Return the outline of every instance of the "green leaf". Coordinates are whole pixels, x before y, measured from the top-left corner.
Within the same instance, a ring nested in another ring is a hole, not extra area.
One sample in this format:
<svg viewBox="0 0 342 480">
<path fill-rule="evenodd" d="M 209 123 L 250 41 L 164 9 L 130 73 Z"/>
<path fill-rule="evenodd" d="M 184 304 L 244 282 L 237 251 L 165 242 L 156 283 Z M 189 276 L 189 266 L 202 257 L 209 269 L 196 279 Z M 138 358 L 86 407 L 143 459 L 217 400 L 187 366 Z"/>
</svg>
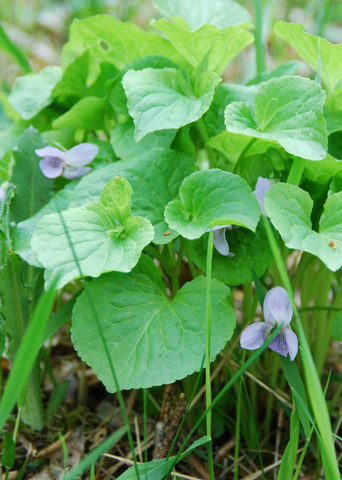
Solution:
<svg viewBox="0 0 342 480">
<path fill-rule="evenodd" d="M 110 180 L 104 187 L 100 195 L 99 201 L 107 212 L 122 224 L 124 223 L 127 218 L 131 216 L 131 204 L 132 188 L 128 182 L 122 176 L 117 176 Z"/>
<path fill-rule="evenodd" d="M 306 33 L 303 25 L 288 23 L 280 21 L 275 24 L 274 30 L 277 35 L 291 45 L 306 62 L 315 70 L 317 69 L 319 52 L 320 50 L 321 70 L 321 76 L 326 83 L 330 91 L 333 91 L 342 78 L 342 44 L 334 45 L 325 39 Z"/>
<path fill-rule="evenodd" d="M 143 256 L 137 266 L 130 274 L 110 273 L 92 281 L 78 299 L 73 311 L 72 328 L 72 340 L 80 357 L 90 365 L 109 391 L 116 390 L 104 351 L 98 348 L 99 336 L 93 312 L 89 304 L 92 298 L 101 306 L 101 315 L 98 311 L 98 319 L 108 338 L 112 339 L 108 344 L 109 352 L 112 358 L 119 384 L 121 389 L 144 388 L 173 382 L 200 369 L 205 352 L 206 342 L 206 286 L 204 277 L 198 277 L 190 283 L 186 283 L 172 301 L 166 296 L 159 271 L 150 258 Z M 211 357 L 212 361 L 231 337 L 235 324 L 235 314 L 228 301 L 229 289 L 218 281 L 213 279 L 211 291 L 212 309 Z"/>
<path fill-rule="evenodd" d="M 254 39 L 253 35 L 239 27 L 231 26 L 225 28 L 221 30 L 213 25 L 203 25 L 197 31 L 192 32 L 186 24 L 181 23 L 169 22 L 165 19 L 161 19 L 153 23 L 153 26 L 165 34 L 172 44 L 178 51 L 190 64 L 193 68 L 197 68 L 205 60 L 208 64 L 207 69 L 218 74 L 222 73 L 230 62 L 248 45 L 253 43 Z"/>
<path fill-rule="evenodd" d="M 2 26 L 0 24 L 0 48 L 6 51 L 14 58 L 25 73 L 31 72 L 31 68 L 23 51 L 14 44 L 8 36 Z"/>
<path fill-rule="evenodd" d="M 137 466 L 140 478 L 140 480 L 163 480 L 169 472 L 173 467 L 177 458 L 176 456 L 172 456 L 172 457 L 155 460 L 145 463 L 141 463 Z M 196 441 L 185 451 L 180 455 L 179 462 L 183 459 L 191 452 L 196 448 L 205 444 L 211 441 L 208 437 L 203 437 Z M 136 474 L 135 467 L 133 466 L 128 469 L 128 470 L 118 477 L 118 480 L 136 480 Z"/>
<path fill-rule="evenodd" d="M 99 445 L 90 452 L 84 457 L 82 459 L 79 464 L 75 466 L 65 475 L 64 480 L 73 480 L 80 477 L 83 473 L 87 471 L 97 460 L 99 458 L 105 453 L 116 443 L 121 439 L 126 432 L 126 426 L 122 426 L 119 428 L 107 438 Z"/>
<path fill-rule="evenodd" d="M 229 285 L 237 285 L 247 283 L 253 280 L 252 266 L 259 277 L 263 274 L 273 261 L 273 257 L 262 222 L 259 224 L 255 233 L 238 228 L 226 231 L 226 236 L 229 246 L 229 251 L 236 256 L 233 257 L 222 256 L 214 247 L 213 256 L 212 276 Z M 207 235 L 203 235 L 201 238 L 187 242 L 187 250 L 193 262 L 206 273 Z"/>
<path fill-rule="evenodd" d="M 8 431 L 3 431 L 4 439 L 4 443 L 3 452 L 1 458 L 1 466 L 3 466 L 9 469 L 12 469 L 14 465 L 15 461 L 15 446 L 12 435 L 7 432 Z"/>
<path fill-rule="evenodd" d="M 17 78 L 8 99 L 12 107 L 21 114 L 22 118 L 27 120 L 32 118 L 44 108 L 52 102 L 52 91 L 61 78 L 61 71 L 59 67 L 55 66 L 47 66 L 38 73 L 31 73 L 25 76 Z"/>
<path fill-rule="evenodd" d="M 106 205 L 104 206 L 100 197 L 100 202 L 88 203 L 78 208 L 45 216 L 40 220 L 32 237 L 31 244 L 38 260 L 49 271 L 45 273 L 47 286 L 51 283 L 52 279 L 58 277 L 58 287 L 64 286 L 70 280 L 81 275 L 89 275 L 95 277 L 106 271 L 116 270 L 123 272 L 129 272 L 139 260 L 142 249 L 153 239 L 154 233 L 153 227 L 147 219 L 140 217 L 128 217 L 121 223 L 115 217 L 119 208 L 122 212 L 123 206 L 116 203 L 115 193 L 112 194 L 112 205 L 108 191 L 105 196 Z M 115 178 L 105 188 L 115 188 Z M 119 183 L 126 181 L 122 177 Z"/>
<path fill-rule="evenodd" d="M 147 134 L 158 130 L 177 129 L 199 119 L 209 107 L 213 97 L 215 87 L 220 80 L 217 75 L 206 72 L 200 76 L 194 90 L 179 70 L 171 68 L 157 69 L 147 68 L 139 71 L 129 70 L 124 76 L 122 81 L 128 100 L 128 110 L 134 121 L 135 127 L 135 140 L 139 141 Z"/>
<path fill-rule="evenodd" d="M 35 153 L 35 149 L 42 148 L 44 144 L 38 131 L 31 127 L 24 132 L 19 140 L 18 148 L 14 152 L 15 163 L 11 179 L 11 183 L 15 186 L 15 195 L 11 203 L 10 211 L 13 220 L 19 222 L 33 216 L 37 212 L 50 200 L 53 186 L 51 181 L 44 176 L 39 167 L 39 158 Z"/>
<path fill-rule="evenodd" d="M 330 196 L 327 200 L 324 206 L 324 210 L 319 223 L 319 232 L 313 231 L 310 218 L 313 205 L 313 202 L 309 194 L 297 186 L 288 184 L 279 183 L 272 185 L 266 195 L 265 202 L 266 211 L 270 218 L 274 226 L 279 232 L 287 247 L 308 252 L 320 258 L 330 270 L 335 271 L 339 269 L 342 265 L 342 192 L 336 193 Z"/>
<path fill-rule="evenodd" d="M 61 63 L 64 68 L 72 61 L 86 50 L 89 50 L 91 71 L 98 73 L 98 65 L 102 62 L 110 62 L 120 69 L 137 59 L 149 55 L 162 55 L 178 63 L 180 56 L 168 40 L 152 33 L 148 33 L 133 23 L 127 23 L 116 20 L 113 16 L 105 15 L 96 15 L 82 20 L 74 20 L 71 25 L 69 31 L 69 40 L 63 47 Z"/>
<path fill-rule="evenodd" d="M 117 156 L 122 159 L 127 159 L 140 156 L 149 153 L 153 150 L 163 151 L 165 148 L 169 148 L 174 139 L 176 134 L 175 130 L 163 130 L 150 133 L 146 135 L 143 139 L 138 142 L 135 142 L 134 137 L 134 126 L 133 122 L 130 118 L 127 122 L 119 124 L 116 126 L 111 135 L 110 141 L 114 151 Z"/>
<path fill-rule="evenodd" d="M 304 171 L 305 177 L 317 183 L 326 185 L 331 179 L 333 177 L 342 171 L 342 162 L 337 160 L 328 153 L 324 160 L 318 161 L 313 162 L 309 160 L 306 160 L 304 166 Z"/>
<path fill-rule="evenodd" d="M 21 341 L 16 355 L 11 368 L 10 375 L 7 381 L 0 403 L 0 429 L 1 431 L 8 418 L 19 396 L 25 388 L 39 350 L 41 348 L 44 329 L 47 321 L 51 314 L 54 299 L 54 295 L 56 284 L 53 283 L 47 292 L 43 292 L 38 301 L 29 324 Z"/>
<path fill-rule="evenodd" d="M 299 426 L 300 426 L 298 413 L 294 409 L 291 414 L 290 425 L 290 438 L 286 447 L 281 463 L 279 471 L 277 477 L 278 480 L 288 480 L 293 476 L 296 463 L 298 447 L 299 435 Z"/>
<path fill-rule="evenodd" d="M 68 127 L 74 127 L 72 129 L 81 128 L 88 130 L 104 129 L 105 125 L 106 104 L 105 100 L 101 98 L 88 96 L 83 98 L 71 107 L 70 110 L 62 115 L 53 122 L 53 128 L 58 129 Z"/>
<path fill-rule="evenodd" d="M 53 98 L 57 98 L 61 103 L 67 100 L 72 103 L 73 103 L 85 96 L 87 89 L 88 66 L 89 62 L 89 52 L 85 50 L 85 52 L 68 65 L 64 72 L 60 81 L 56 85 L 52 91 Z"/>
<path fill-rule="evenodd" d="M 338 341 L 342 341 L 342 312 L 338 312 L 332 319 L 330 323 L 330 327 L 331 335 Z"/>
<path fill-rule="evenodd" d="M 260 210 L 255 197 L 246 181 L 237 175 L 216 169 L 213 169 L 194 173 L 184 180 L 179 190 L 179 199 L 171 201 L 165 209 L 165 218 L 168 224 L 185 238 L 192 239 L 199 238 L 208 229 L 216 225 L 238 225 L 255 231 L 260 215 Z"/>
<path fill-rule="evenodd" d="M 255 96 L 255 107 L 253 112 L 244 102 L 235 102 L 227 106 L 225 113 L 225 122 L 228 132 L 243 134 L 254 138 L 258 138 L 278 143 L 289 153 L 310 160 L 320 160 L 326 157 L 327 143 L 327 138 L 324 118 L 322 112 L 325 99 L 325 94 L 317 82 L 301 77 L 288 76 L 275 78 L 261 85 Z"/>
<path fill-rule="evenodd" d="M 207 0 L 196 0 L 196 3 L 192 0 L 153 0 L 154 6 L 165 16 L 171 18 L 183 18 L 192 30 L 196 30 L 206 24 L 215 25 L 218 29 L 233 25 L 251 24 L 251 17 L 248 11 L 236 2 L 231 0 L 212 0 L 209 4 Z"/>
</svg>

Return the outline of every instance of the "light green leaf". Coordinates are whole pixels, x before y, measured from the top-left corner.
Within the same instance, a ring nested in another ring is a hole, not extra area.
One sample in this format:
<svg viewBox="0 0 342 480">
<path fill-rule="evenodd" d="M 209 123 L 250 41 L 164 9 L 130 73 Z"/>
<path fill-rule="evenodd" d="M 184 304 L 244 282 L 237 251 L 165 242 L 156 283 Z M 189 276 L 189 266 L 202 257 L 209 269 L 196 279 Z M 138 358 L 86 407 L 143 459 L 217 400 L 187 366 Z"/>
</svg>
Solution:
<svg viewBox="0 0 342 480">
<path fill-rule="evenodd" d="M 114 363 L 120 389 L 144 388 L 173 382 L 200 369 L 205 354 L 206 338 L 206 286 L 204 277 L 198 277 L 191 282 L 185 284 L 172 301 L 166 296 L 159 271 L 150 258 L 143 256 L 136 268 L 129 274 L 111 273 L 91 282 L 77 300 L 73 311 L 72 328 L 72 340 L 80 357 L 90 365 L 109 391 L 113 392 L 115 388 L 112 376 L 104 351 L 98 348 L 99 337 L 93 312 L 88 302 L 92 299 L 101 304 L 101 313 L 98 320 L 108 339 L 108 349 Z M 211 290 L 212 312 L 211 359 L 213 360 L 231 337 L 235 324 L 235 314 L 229 303 L 229 288 L 213 278 Z"/>
<path fill-rule="evenodd" d="M 246 85 L 253 85 L 260 84 L 269 80 L 273 78 L 291 75 L 295 75 L 297 72 L 299 70 L 305 66 L 304 62 L 296 60 L 292 60 L 281 64 L 273 70 L 269 71 L 262 72 L 252 79 L 253 80 L 248 81 Z"/>
<path fill-rule="evenodd" d="M 61 63 L 64 68 L 72 61 L 86 50 L 89 50 L 91 66 L 91 70 L 98 70 L 98 66 L 100 62 L 111 62 L 120 69 L 137 59 L 149 55 L 162 55 L 178 63 L 181 58 L 179 54 L 167 39 L 152 33 L 148 33 L 133 23 L 127 23 L 116 20 L 113 16 L 105 15 L 96 15 L 82 20 L 74 20 L 71 25 L 69 31 L 69 40 L 63 47 Z"/>
<path fill-rule="evenodd" d="M 194 68 L 198 67 L 204 59 L 208 62 L 207 70 L 220 74 L 224 71 L 228 64 L 248 45 L 253 43 L 254 39 L 253 35 L 239 27 L 233 26 L 227 27 L 221 30 L 213 25 L 204 25 L 194 32 L 185 24 L 181 23 L 169 22 L 163 18 L 153 23 L 153 26 L 165 34 L 172 44 L 189 63 Z"/>
<path fill-rule="evenodd" d="M 320 48 L 321 68 L 321 76 L 326 83 L 329 90 L 333 91 L 342 78 L 342 44 L 334 45 L 325 39 L 306 33 L 303 25 L 288 23 L 280 21 L 275 24 L 274 29 L 276 34 L 290 44 L 307 63 L 315 70 L 317 70 L 318 62 L 318 53 Z"/>
<path fill-rule="evenodd" d="M 199 119 L 209 107 L 213 97 L 215 87 L 220 80 L 218 76 L 207 71 L 199 77 L 194 89 L 190 85 L 179 70 L 171 68 L 157 69 L 148 68 L 139 71 L 129 70 L 124 76 L 122 81 L 128 100 L 128 111 L 133 118 L 136 129 L 135 134 L 136 141 L 140 140 L 147 134 L 151 132 L 168 129 L 177 129 Z"/>
<path fill-rule="evenodd" d="M 266 211 L 270 218 L 274 226 L 279 232 L 287 247 L 308 252 L 320 258 L 330 270 L 335 271 L 339 269 L 342 265 L 342 192 L 331 195 L 327 200 L 324 207 L 324 211 L 319 222 L 319 233 L 312 230 L 310 215 L 314 204 L 309 194 L 297 186 L 288 184 L 279 183 L 272 185 L 266 195 L 265 202 Z"/>
<path fill-rule="evenodd" d="M 176 130 L 155 131 L 147 135 L 137 143 L 134 139 L 134 125 L 131 119 L 129 121 L 117 125 L 111 135 L 110 141 L 115 153 L 119 158 L 123 159 L 141 156 L 156 149 L 157 150 L 162 151 L 166 148 L 170 147 L 172 142 L 175 138 Z"/>
<path fill-rule="evenodd" d="M 68 210 L 62 213 L 56 213 L 45 216 L 40 220 L 32 237 L 31 244 L 37 258 L 48 271 L 46 274 L 47 286 L 58 276 L 58 287 L 64 286 L 68 281 L 83 274 L 95 277 L 106 271 L 116 270 L 123 272 L 129 272 L 139 260 L 142 249 L 153 239 L 154 233 L 153 227 L 147 219 L 140 217 L 127 217 L 121 225 L 114 216 L 118 208 L 114 197 L 110 212 L 109 195 L 105 194 L 106 208 L 99 202 L 88 203 L 78 208 Z M 110 184 L 114 189 L 113 179 Z"/>
<path fill-rule="evenodd" d="M 102 205 L 111 216 L 117 220 L 122 224 L 131 214 L 131 204 L 132 188 L 128 182 L 122 176 L 117 176 L 110 180 L 104 187 L 100 195 L 100 199 L 99 200 Z"/>
<path fill-rule="evenodd" d="M 59 129 L 67 127 L 80 128 L 88 130 L 103 129 L 105 125 L 106 101 L 101 98 L 88 96 L 81 99 L 75 104 L 65 113 L 58 118 L 53 123 L 53 128 Z"/>
<path fill-rule="evenodd" d="M 212 276 L 229 285 L 237 285 L 247 283 L 253 280 L 252 266 L 258 276 L 262 276 L 273 261 L 273 257 L 262 222 L 258 226 L 255 233 L 239 228 L 235 228 L 231 230 L 226 230 L 226 238 L 229 245 L 229 251 L 234 254 L 234 257 L 223 256 L 214 248 L 213 255 Z M 187 242 L 187 250 L 190 256 L 191 260 L 206 273 L 206 261 L 208 240 L 207 235 L 203 235 L 201 238 Z"/>
<path fill-rule="evenodd" d="M 168 224 L 185 238 L 192 239 L 199 238 L 209 228 L 216 225 L 238 225 L 255 231 L 260 215 L 259 206 L 247 182 L 237 175 L 216 169 L 213 169 L 194 173 L 184 180 L 179 190 L 179 198 L 170 202 L 165 210 L 165 218 Z"/>
<path fill-rule="evenodd" d="M 89 54 L 87 50 L 85 52 L 70 63 L 63 73 L 61 80 L 56 85 L 52 91 L 52 96 L 60 101 L 64 101 L 66 99 L 74 103 L 76 101 L 85 96 L 87 88 L 88 67 L 89 61 Z"/>
<path fill-rule="evenodd" d="M 261 85 L 255 96 L 255 107 L 253 112 L 244 102 L 234 102 L 226 107 L 225 114 L 225 123 L 228 131 L 278 143 L 289 153 L 310 160 L 320 160 L 326 157 L 327 143 L 327 138 L 324 118 L 322 112 L 325 99 L 325 94 L 317 82 L 301 77 L 288 76 L 273 79 Z"/>
<path fill-rule="evenodd" d="M 61 71 L 59 67 L 55 66 L 49 66 L 36 73 L 31 73 L 22 77 L 18 77 L 8 98 L 9 102 L 13 108 L 21 114 L 22 118 L 27 120 L 32 118 L 52 102 L 52 91 L 61 78 Z"/>
<path fill-rule="evenodd" d="M 177 0 L 153 0 L 154 6 L 165 16 L 171 18 L 176 17 L 184 19 L 192 30 L 196 30 L 206 24 L 213 25 L 220 29 L 232 25 L 251 24 L 251 17 L 248 11 L 235 1 L 229 0 L 211 0 L 210 4 L 207 0 Z"/>
<path fill-rule="evenodd" d="M 342 162 L 328 154 L 324 160 L 314 162 L 307 160 L 305 161 L 304 170 L 305 177 L 311 180 L 320 184 L 326 184 L 337 174 L 342 171 Z"/>
</svg>

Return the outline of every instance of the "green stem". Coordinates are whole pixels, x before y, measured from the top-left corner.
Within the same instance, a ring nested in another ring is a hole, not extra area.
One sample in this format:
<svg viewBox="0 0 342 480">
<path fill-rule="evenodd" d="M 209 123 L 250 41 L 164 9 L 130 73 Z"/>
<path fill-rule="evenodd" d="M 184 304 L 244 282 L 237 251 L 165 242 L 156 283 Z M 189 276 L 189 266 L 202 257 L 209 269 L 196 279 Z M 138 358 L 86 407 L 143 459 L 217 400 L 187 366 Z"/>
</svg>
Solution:
<svg viewBox="0 0 342 480">
<path fill-rule="evenodd" d="M 313 411 L 316 419 L 317 425 L 322 441 L 320 444 L 322 448 L 322 457 L 326 478 L 333 480 L 340 480 L 337 458 L 333 439 L 330 419 L 320 381 L 310 350 L 298 311 L 296 306 L 292 289 L 291 283 L 287 274 L 286 267 L 280 254 L 277 245 L 269 220 L 263 215 L 263 219 L 267 235 L 272 252 L 283 283 L 288 293 L 293 309 L 300 345 L 300 349 L 308 393 Z"/>
<path fill-rule="evenodd" d="M 287 181 L 287 183 L 294 185 L 300 185 L 301 180 L 302 176 L 304 170 L 305 160 L 299 157 L 294 156 L 293 159 L 292 165 L 290 171 Z"/>
<path fill-rule="evenodd" d="M 211 229 L 209 233 L 207 254 L 206 275 L 207 273 L 206 280 L 206 368 L 205 372 L 206 390 L 206 409 L 209 409 L 206 416 L 206 427 L 207 437 L 211 439 L 211 429 L 212 411 L 210 407 L 212 402 L 211 388 L 210 361 L 211 331 L 211 297 L 210 293 L 211 287 L 212 262 L 213 250 L 213 229 Z M 212 440 L 208 444 L 208 461 L 210 480 L 214 480 L 214 468 L 212 446 Z"/>
<path fill-rule="evenodd" d="M 198 128 L 204 144 L 207 152 L 209 160 L 210 168 L 214 168 L 217 167 L 217 162 L 216 155 L 213 150 L 208 144 L 210 138 L 207 131 L 206 127 L 204 123 L 203 118 L 200 118 L 197 122 Z"/>
<path fill-rule="evenodd" d="M 242 377 L 239 381 L 238 385 L 237 398 L 236 417 L 235 440 L 234 458 L 237 465 L 234 468 L 234 480 L 238 480 L 239 476 L 239 466 L 238 462 L 240 451 L 240 441 L 241 419 L 241 406 L 242 390 L 243 380 Z M 242 364 L 245 362 L 246 352 L 244 349 L 242 359 Z"/>
<path fill-rule="evenodd" d="M 265 50 L 262 38 L 262 4 L 261 0 L 254 0 L 255 20 L 255 29 L 254 33 L 255 37 L 256 61 L 257 74 L 263 73 L 266 69 Z"/>
</svg>

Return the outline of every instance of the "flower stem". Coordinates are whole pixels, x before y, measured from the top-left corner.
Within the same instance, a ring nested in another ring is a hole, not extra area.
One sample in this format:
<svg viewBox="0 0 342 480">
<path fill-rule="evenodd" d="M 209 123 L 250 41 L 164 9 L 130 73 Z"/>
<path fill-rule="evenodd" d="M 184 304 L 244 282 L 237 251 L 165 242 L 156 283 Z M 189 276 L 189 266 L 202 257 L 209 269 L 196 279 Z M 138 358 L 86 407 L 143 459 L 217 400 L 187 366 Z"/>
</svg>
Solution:
<svg viewBox="0 0 342 480">
<path fill-rule="evenodd" d="M 211 389 L 210 366 L 210 355 L 211 333 L 211 299 L 210 295 L 212 266 L 213 246 L 213 229 L 211 229 L 209 233 L 207 255 L 206 276 L 206 369 L 205 373 L 206 387 L 206 409 L 208 409 L 206 417 L 206 427 L 207 437 L 211 439 L 211 429 L 212 411 L 210 408 L 212 400 Z M 208 444 L 208 461 L 210 480 L 214 480 L 214 466 L 213 461 L 212 440 Z"/>
</svg>

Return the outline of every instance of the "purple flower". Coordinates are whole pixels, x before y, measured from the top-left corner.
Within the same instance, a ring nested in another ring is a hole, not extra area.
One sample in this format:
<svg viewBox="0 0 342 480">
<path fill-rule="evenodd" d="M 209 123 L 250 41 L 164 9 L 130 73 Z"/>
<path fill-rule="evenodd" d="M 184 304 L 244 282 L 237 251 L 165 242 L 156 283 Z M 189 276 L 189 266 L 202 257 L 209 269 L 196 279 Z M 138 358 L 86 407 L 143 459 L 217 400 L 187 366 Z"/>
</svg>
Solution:
<svg viewBox="0 0 342 480">
<path fill-rule="evenodd" d="M 230 252 L 229 249 L 229 245 L 226 239 L 225 232 L 227 230 L 231 230 L 233 226 L 229 225 L 226 225 L 222 226 L 216 226 L 212 227 L 213 233 L 213 244 L 216 249 L 221 255 L 230 257 L 234 257 L 235 255 L 236 254 Z M 209 232 L 211 229 L 206 230 Z"/>
<path fill-rule="evenodd" d="M 259 204 L 260 208 L 262 214 L 267 215 L 265 209 L 264 202 L 265 196 L 271 184 L 269 180 L 265 178 L 259 176 L 256 184 L 255 189 L 253 192 Z"/>
<path fill-rule="evenodd" d="M 241 347 L 250 350 L 255 350 L 262 346 L 272 329 L 276 326 L 282 324 L 281 330 L 274 340 L 270 343 L 269 348 L 285 357 L 289 354 L 291 362 L 295 358 L 298 351 L 298 339 L 296 335 L 291 329 L 289 325 L 292 318 L 293 312 L 289 299 L 287 291 L 281 287 L 275 287 L 268 292 L 265 297 L 263 308 L 265 322 L 257 322 L 244 329 L 241 335 L 240 342 Z"/>
<path fill-rule="evenodd" d="M 5 199 L 6 194 L 6 190 L 2 188 L 0 188 L 0 202 L 3 202 Z"/>
<path fill-rule="evenodd" d="M 65 152 L 62 151 L 55 147 L 50 146 L 40 149 L 35 150 L 35 153 L 42 158 L 39 164 L 42 173 L 48 178 L 55 178 L 62 175 L 66 178 L 71 180 L 82 176 L 89 172 L 92 168 L 83 166 L 91 162 L 96 156 L 98 152 L 98 146 L 91 143 L 82 143 Z"/>
</svg>

